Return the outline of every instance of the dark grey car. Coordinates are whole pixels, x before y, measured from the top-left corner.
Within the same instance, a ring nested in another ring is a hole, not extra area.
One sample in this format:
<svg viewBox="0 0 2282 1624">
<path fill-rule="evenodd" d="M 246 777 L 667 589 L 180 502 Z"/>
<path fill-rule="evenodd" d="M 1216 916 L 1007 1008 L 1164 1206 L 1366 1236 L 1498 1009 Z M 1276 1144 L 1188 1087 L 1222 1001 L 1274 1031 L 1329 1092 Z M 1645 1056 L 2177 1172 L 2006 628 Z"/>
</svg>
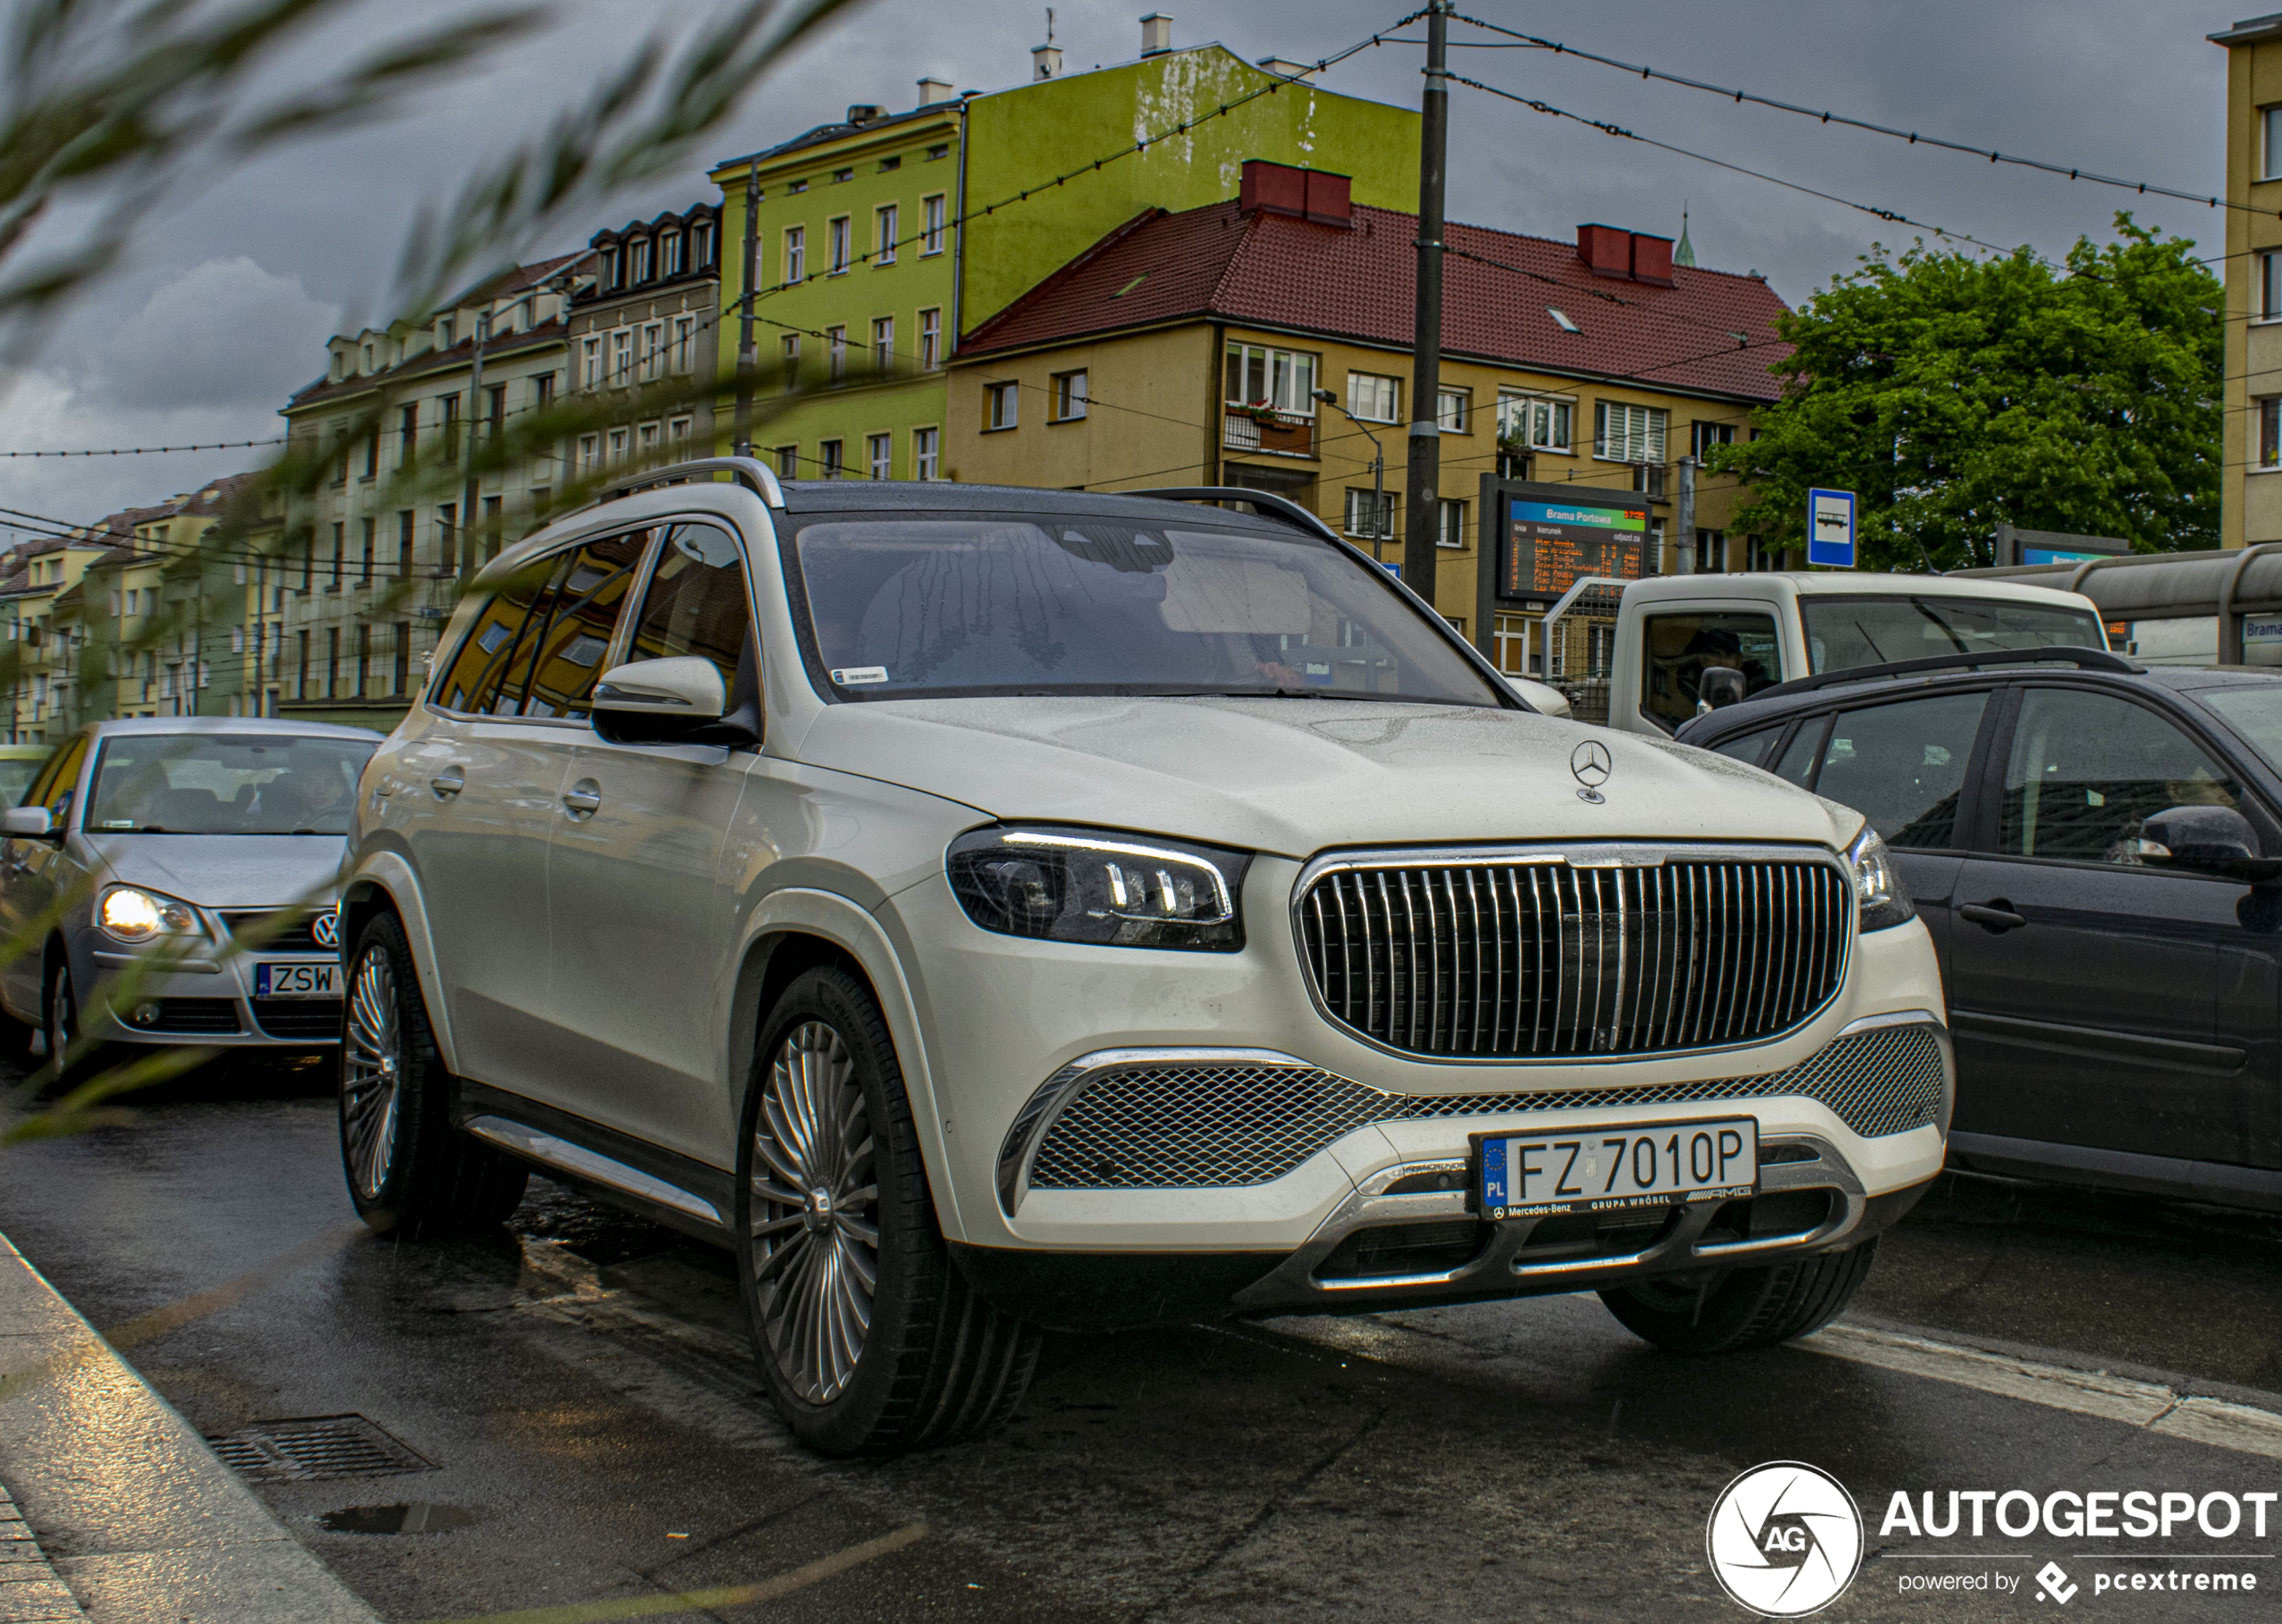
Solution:
<svg viewBox="0 0 2282 1624">
<path fill-rule="evenodd" d="M 2282 1210 L 2282 676 L 2245 669 L 2146 669 L 2102 650 L 2034 650 L 1975 658 L 1935 671 L 1879 666 L 1782 685 L 1689 722 L 1678 737 L 1758 766 L 1862 812 L 1889 845 L 1941 957 L 1956 1043 L 1959 1082 L 1950 1152 L 1953 1164 Z"/>
</svg>

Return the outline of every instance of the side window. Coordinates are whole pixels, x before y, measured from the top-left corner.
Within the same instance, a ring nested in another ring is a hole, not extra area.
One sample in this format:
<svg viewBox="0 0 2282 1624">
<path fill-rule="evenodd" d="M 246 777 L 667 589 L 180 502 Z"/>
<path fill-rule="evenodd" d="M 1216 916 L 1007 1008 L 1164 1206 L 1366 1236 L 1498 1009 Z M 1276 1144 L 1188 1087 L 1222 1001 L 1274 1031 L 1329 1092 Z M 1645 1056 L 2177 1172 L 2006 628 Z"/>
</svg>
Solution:
<svg viewBox="0 0 2282 1624">
<path fill-rule="evenodd" d="M 1765 755 L 1782 728 L 1780 723 L 1773 727 L 1755 730 L 1709 746 L 1713 752 L 1755 766 L 1763 764 Z"/>
<path fill-rule="evenodd" d="M 1802 787 L 1811 788 L 1821 755 L 1821 746 L 1827 727 L 1827 718 L 1811 717 L 1803 721 L 1779 761 L 1769 769 L 1787 781 Z"/>
<path fill-rule="evenodd" d="M 751 621 L 739 545 L 728 532 L 712 525 L 681 524 L 667 527 L 626 658 L 635 660 L 694 656 L 711 659 L 721 672 L 725 685 L 735 692 L 738 667 Z"/>
<path fill-rule="evenodd" d="M 472 715 L 513 713 L 516 700 L 508 696 L 508 678 L 535 607 L 545 594 L 551 572 L 545 561 L 537 561 L 484 605 L 454 660 L 435 686 L 431 701 L 449 711 Z M 522 663 L 527 666 L 527 650 Z"/>
<path fill-rule="evenodd" d="M 1956 844 L 1956 818 L 1969 758 L 1988 697 L 1986 692 L 1932 697 L 1842 711 L 1833 716 L 1815 787 L 1818 794 L 1861 811 L 1881 837 L 1896 848 L 1941 849 Z"/>
<path fill-rule="evenodd" d="M 2120 864 L 2136 864 L 2136 842 L 2145 817 L 2178 804 L 2241 805 L 2242 788 L 2173 724 L 2149 709 L 2112 696 L 2077 690 L 2033 688 L 2024 693 L 2007 764 L 1998 849 L 2010 855 Z"/>
<path fill-rule="evenodd" d="M 1643 624 L 1642 710 L 1676 727 L 1697 714 L 1699 676 L 1704 666 L 1727 666 L 1741 670 L 1748 696 L 1782 680 L 1775 622 L 1770 615 L 1742 612 L 1693 612 L 1649 615 Z"/>
<path fill-rule="evenodd" d="M 524 640 L 530 649 L 530 669 L 521 712 L 526 716 L 584 718 L 589 714 L 591 692 L 630 592 L 644 549 L 645 533 L 590 542 L 571 552 L 559 565 L 533 617 L 536 627 Z M 522 658 L 518 658 L 509 692 L 525 687 Z"/>
<path fill-rule="evenodd" d="M 84 736 L 75 739 L 46 766 L 39 782 L 28 792 L 22 805 L 46 805 L 55 814 L 58 825 L 68 821 L 82 769 L 89 748 L 89 740 Z"/>
</svg>

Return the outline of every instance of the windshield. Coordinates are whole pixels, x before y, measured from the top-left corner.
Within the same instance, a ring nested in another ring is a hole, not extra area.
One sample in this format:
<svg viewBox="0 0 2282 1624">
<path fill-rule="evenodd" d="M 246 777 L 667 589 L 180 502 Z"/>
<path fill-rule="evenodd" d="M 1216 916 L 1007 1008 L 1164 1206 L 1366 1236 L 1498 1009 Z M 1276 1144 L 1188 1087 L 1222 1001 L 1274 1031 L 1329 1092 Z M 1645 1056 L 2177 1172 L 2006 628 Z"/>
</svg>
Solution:
<svg viewBox="0 0 2282 1624">
<path fill-rule="evenodd" d="M 346 834 L 358 777 L 378 742 L 349 738 L 193 733 L 117 735 L 103 740 L 84 828 L 89 833 L 226 834 Z"/>
<path fill-rule="evenodd" d="M 1812 674 L 1964 652 L 2065 646 L 2105 649 L 2108 644 L 2099 619 L 2087 610 L 2026 602 L 1910 596 L 1821 597 L 1802 596 L 1800 605 Z"/>
<path fill-rule="evenodd" d="M 45 757 L 0 759 L 0 808 L 17 806 L 45 763 Z"/>
<path fill-rule="evenodd" d="M 2282 680 L 2199 693 L 2193 696 L 2204 705 L 2219 715 L 2237 736 L 2251 746 L 2269 768 L 2282 773 Z"/>
<path fill-rule="evenodd" d="M 955 518 L 835 517 L 805 525 L 794 538 L 794 561 L 820 685 L 832 699 L 858 700 L 986 693 L 1278 694 L 1495 706 L 1499 697 L 1442 633 L 1402 600 L 1373 569 L 1314 536 L 1181 525 L 1145 528 L 1114 519 L 976 516 Z"/>
</svg>

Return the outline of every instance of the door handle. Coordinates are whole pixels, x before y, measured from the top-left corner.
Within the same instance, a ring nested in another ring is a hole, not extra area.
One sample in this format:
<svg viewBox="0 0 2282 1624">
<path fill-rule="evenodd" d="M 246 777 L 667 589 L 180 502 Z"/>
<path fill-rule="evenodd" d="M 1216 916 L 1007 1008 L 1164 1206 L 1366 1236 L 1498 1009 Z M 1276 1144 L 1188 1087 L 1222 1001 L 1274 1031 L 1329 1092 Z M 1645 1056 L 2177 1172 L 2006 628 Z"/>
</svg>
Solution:
<svg viewBox="0 0 2282 1624">
<path fill-rule="evenodd" d="M 1994 934 L 2022 927 L 2029 922 L 2023 915 L 2012 911 L 2008 900 L 1999 897 L 1986 905 L 1964 905 L 1958 910 L 1961 918 L 1982 926 Z"/>
<path fill-rule="evenodd" d="M 586 780 L 563 793 L 562 799 L 563 804 L 574 819 L 591 816 L 599 807 L 602 799 L 597 785 L 592 780 Z"/>
<path fill-rule="evenodd" d="M 455 763 L 430 780 L 431 790 L 438 799 L 447 799 L 457 794 L 464 787 L 465 775 L 463 766 Z"/>
</svg>

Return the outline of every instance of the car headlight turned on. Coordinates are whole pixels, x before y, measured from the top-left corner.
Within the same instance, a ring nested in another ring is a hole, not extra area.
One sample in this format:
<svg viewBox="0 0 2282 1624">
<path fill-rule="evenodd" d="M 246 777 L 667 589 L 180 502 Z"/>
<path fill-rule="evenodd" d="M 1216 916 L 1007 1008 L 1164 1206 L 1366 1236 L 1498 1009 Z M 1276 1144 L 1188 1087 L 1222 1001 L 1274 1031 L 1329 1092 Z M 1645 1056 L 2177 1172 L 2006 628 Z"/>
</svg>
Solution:
<svg viewBox="0 0 2282 1624">
<path fill-rule="evenodd" d="M 1250 853 L 1147 836 L 1068 827 L 1005 826 L 971 831 L 951 843 L 945 862 L 952 890 L 968 916 L 980 928 L 1003 934 L 1110 946 L 1232 952 L 1243 947 L 1239 898 Z"/>
<path fill-rule="evenodd" d="M 98 899 L 94 922 L 111 939 L 132 946 L 171 936 L 195 936 L 202 932 L 195 909 L 179 900 L 132 886 L 117 885 L 108 887 Z"/>
<path fill-rule="evenodd" d="M 1863 934 L 1902 924 L 1916 917 L 1914 904 L 1886 845 L 1875 831 L 1866 824 L 1845 851 L 1853 871 L 1857 899 L 1859 929 Z"/>
</svg>

